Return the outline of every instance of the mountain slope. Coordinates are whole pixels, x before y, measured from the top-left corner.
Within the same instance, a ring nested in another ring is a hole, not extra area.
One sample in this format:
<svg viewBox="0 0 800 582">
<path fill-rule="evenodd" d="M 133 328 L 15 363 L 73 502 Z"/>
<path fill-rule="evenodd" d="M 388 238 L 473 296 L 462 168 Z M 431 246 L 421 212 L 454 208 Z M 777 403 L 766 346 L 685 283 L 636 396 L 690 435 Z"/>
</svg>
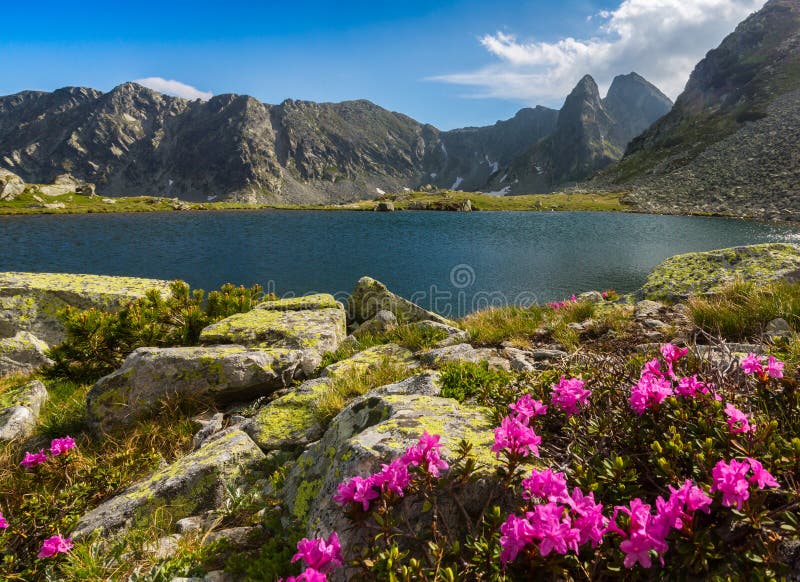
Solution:
<svg viewBox="0 0 800 582">
<path fill-rule="evenodd" d="M 770 0 L 761 10 L 747 19 L 696 67 L 684 91 L 669 114 L 631 143 L 624 159 L 602 179 L 613 187 L 626 187 L 632 190 L 631 200 L 643 208 L 671 212 L 714 212 L 781 217 L 800 216 L 800 156 L 797 145 L 800 140 L 800 4 L 795 0 Z"/>
</svg>

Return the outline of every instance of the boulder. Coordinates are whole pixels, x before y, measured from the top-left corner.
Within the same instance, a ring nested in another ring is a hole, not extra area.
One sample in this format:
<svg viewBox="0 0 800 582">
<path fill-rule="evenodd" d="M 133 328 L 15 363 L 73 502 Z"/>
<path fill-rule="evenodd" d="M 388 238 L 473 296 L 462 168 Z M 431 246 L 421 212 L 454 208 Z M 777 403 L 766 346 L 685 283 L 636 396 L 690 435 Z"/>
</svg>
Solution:
<svg viewBox="0 0 800 582">
<path fill-rule="evenodd" d="M 637 320 L 658 319 L 666 310 L 666 306 L 658 302 L 647 300 L 636 302 L 634 309 L 634 316 Z"/>
<path fill-rule="evenodd" d="M 349 358 L 327 366 L 322 372 L 322 377 L 335 378 L 357 371 L 362 373 L 386 363 L 413 368 L 418 366 L 411 351 L 396 344 L 390 343 L 369 348 L 360 352 Z"/>
<path fill-rule="evenodd" d="M 221 438 L 213 441 L 194 452 L 157 471 L 147 478 L 134 484 L 81 517 L 71 535 L 73 539 L 82 539 L 94 533 L 101 535 L 116 534 L 135 524 L 143 522 L 147 517 L 157 511 L 167 510 L 172 518 L 176 520 L 221 506 L 225 499 L 225 487 L 241 483 L 246 469 L 251 468 L 266 457 L 249 437 L 241 431 L 233 431 Z"/>
<path fill-rule="evenodd" d="M 648 277 L 640 293 L 646 299 L 679 301 L 697 294 L 712 294 L 719 291 L 726 285 L 736 280 L 763 282 L 779 280 L 800 281 L 800 247 L 792 244 L 773 243 L 731 248 L 674 256 L 661 263 Z"/>
<path fill-rule="evenodd" d="M 224 413 L 214 413 L 210 419 L 206 420 L 194 420 L 202 424 L 202 428 L 193 436 L 193 450 L 196 450 L 200 448 L 214 435 L 224 429 Z"/>
<path fill-rule="evenodd" d="M 54 363 L 46 355 L 48 345 L 29 332 L 20 331 L 12 338 L 0 339 L 0 376 L 16 373 L 28 374 L 40 368 Z"/>
<path fill-rule="evenodd" d="M 441 392 L 441 387 L 439 383 L 440 378 L 438 372 L 428 371 L 408 378 L 399 382 L 377 388 L 371 392 L 375 395 L 406 395 L 439 396 Z"/>
<path fill-rule="evenodd" d="M 252 418 L 247 420 L 241 427 L 263 451 L 267 452 L 275 450 L 300 451 L 321 437 L 323 430 L 312 411 L 312 404 L 327 389 L 331 382 L 328 378 L 308 380 L 298 388 L 260 408 Z"/>
<path fill-rule="evenodd" d="M 48 400 L 48 393 L 41 381 L 31 381 L 19 387 L 10 389 L 0 395 L 0 442 L 8 442 L 27 438 L 34 433 L 41 407 Z"/>
<path fill-rule="evenodd" d="M 789 323 L 784 318 L 776 318 L 768 323 L 765 332 L 767 337 L 772 338 L 789 338 L 793 336 L 793 331 Z"/>
<path fill-rule="evenodd" d="M 131 424 L 157 411 L 164 400 L 176 396 L 211 401 L 221 404 L 264 396 L 289 385 L 300 372 L 304 353 L 299 350 L 275 348 L 257 350 L 238 345 L 167 348 L 139 348 L 129 355 L 120 369 L 100 379 L 87 394 L 87 410 L 90 422 L 94 427 L 103 430 Z"/>
<path fill-rule="evenodd" d="M 381 310 L 373 317 L 359 326 L 352 335 L 357 338 L 367 335 L 375 335 L 383 333 L 395 328 L 398 324 L 396 316 L 390 311 L 385 310 Z"/>
<path fill-rule="evenodd" d="M 431 350 L 423 353 L 418 356 L 424 364 L 434 367 L 439 367 L 448 363 L 461 363 L 465 362 L 476 363 L 483 361 L 487 361 L 491 367 L 507 370 L 511 370 L 511 364 L 508 359 L 501 356 L 497 349 L 485 348 L 475 348 L 469 344 L 463 343 L 448 346 Z"/>
<path fill-rule="evenodd" d="M 164 297 L 169 294 L 169 282 L 161 280 L 110 276 L 40 273 L 4 272 L 0 274 L 0 338 L 14 336 L 20 331 L 28 331 L 51 346 L 62 342 L 66 333 L 56 314 L 67 306 L 83 309 L 93 308 L 114 311 L 132 300 L 143 297 L 149 289 L 159 289 Z"/>
<path fill-rule="evenodd" d="M 256 309 L 262 309 L 278 311 L 296 311 L 309 310 L 332 309 L 344 309 L 343 305 L 335 299 L 333 295 L 321 293 L 297 297 L 288 298 L 262 302 L 256 306 Z"/>
<path fill-rule="evenodd" d="M 427 310 L 389 291 L 383 283 L 369 277 L 363 277 L 358 282 L 348 301 L 348 310 L 350 319 L 360 323 L 370 320 L 381 310 L 391 311 L 400 323 L 404 323 L 430 320 L 449 325 L 451 322 L 445 318 Z"/>
<path fill-rule="evenodd" d="M 24 192 L 26 187 L 25 184 L 21 178 L 15 174 L 7 170 L 0 168 L 0 201 L 9 201 L 13 200 Z"/>
<path fill-rule="evenodd" d="M 441 435 L 444 458 L 451 459 L 454 449 L 463 438 L 473 443 L 479 464 L 492 466 L 496 461 L 490 450 L 494 440 L 492 426 L 485 409 L 461 405 L 451 399 L 419 395 L 396 394 L 382 395 L 372 392 L 348 405 L 333 421 L 321 440 L 303 453 L 289 471 L 285 485 L 280 494 L 291 514 L 302 523 L 306 524 L 307 536 L 327 535 L 334 530 L 338 532 L 345 552 L 352 548 L 360 531 L 351 527 L 340 507 L 331 499 L 340 483 L 355 475 L 366 476 L 381 469 L 381 463 L 388 463 L 402 454 L 406 448 L 414 444 L 425 431 Z M 468 494 L 463 500 L 467 511 L 485 501 L 486 490 L 470 501 Z"/>
<path fill-rule="evenodd" d="M 389 201 L 380 201 L 374 206 L 374 211 L 379 212 L 394 212 L 395 208 L 393 203 Z"/>
<path fill-rule="evenodd" d="M 605 303 L 605 299 L 601 293 L 597 291 L 588 291 L 578 295 L 576 299 L 580 302 L 586 302 L 596 304 L 600 304 Z"/>
<path fill-rule="evenodd" d="M 466 342 L 469 338 L 469 333 L 466 331 L 453 326 L 435 321 L 421 321 L 408 324 L 412 327 L 434 330 L 441 332 L 447 336 L 436 345 L 441 347 Z"/>
</svg>

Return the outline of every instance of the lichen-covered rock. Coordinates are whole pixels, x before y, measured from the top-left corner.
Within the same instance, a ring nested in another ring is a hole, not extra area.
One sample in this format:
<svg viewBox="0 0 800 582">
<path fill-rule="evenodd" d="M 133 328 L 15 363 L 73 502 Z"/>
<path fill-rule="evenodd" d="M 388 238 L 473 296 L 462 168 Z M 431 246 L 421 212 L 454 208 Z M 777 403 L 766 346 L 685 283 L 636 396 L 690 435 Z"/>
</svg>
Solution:
<svg viewBox="0 0 800 582">
<path fill-rule="evenodd" d="M 385 363 L 412 368 L 418 367 L 418 363 L 414 358 L 411 351 L 396 344 L 390 343 L 369 348 L 360 352 L 349 358 L 327 366 L 322 372 L 322 377 L 334 378 L 348 374 L 354 371 L 363 372 L 377 367 Z"/>
<path fill-rule="evenodd" d="M 198 450 L 157 471 L 149 477 L 134 484 L 118 495 L 106 501 L 93 510 L 81 517 L 71 537 L 80 539 L 95 533 L 102 535 L 116 533 L 142 522 L 155 511 L 167 510 L 172 518 L 176 520 L 221 506 L 225 499 L 225 486 L 241 482 L 244 470 L 263 460 L 264 455 L 254 442 L 242 431 L 233 431 L 222 438 L 212 441 Z"/>
<path fill-rule="evenodd" d="M 578 295 L 577 300 L 581 302 L 586 302 L 596 304 L 601 304 L 605 302 L 605 299 L 601 293 L 597 291 L 588 291 Z"/>
<path fill-rule="evenodd" d="M 435 367 L 438 367 L 448 363 L 478 363 L 482 361 L 488 362 L 490 367 L 499 369 L 510 370 L 511 364 L 508 359 L 502 357 L 497 350 L 489 348 L 475 348 L 469 344 L 457 344 L 431 350 L 418 355 L 420 359 L 424 364 Z"/>
<path fill-rule="evenodd" d="M 485 409 L 461 405 L 454 400 L 420 395 L 379 395 L 373 392 L 353 402 L 336 417 L 321 440 L 301 455 L 290 471 L 281 494 L 293 516 L 307 525 L 307 535 L 327 534 L 334 530 L 339 532 L 345 549 L 353 543 L 353 535 L 358 535 L 349 525 L 341 509 L 333 502 L 332 497 L 343 480 L 356 475 L 365 476 L 380 470 L 382 463 L 387 463 L 401 455 L 405 449 L 415 443 L 426 429 L 430 434 L 442 435 L 443 456 L 448 459 L 462 438 L 473 443 L 480 464 L 493 465 L 496 461 L 489 451 L 494 441 L 492 427 Z"/>
<path fill-rule="evenodd" d="M 0 377 L 14 373 L 20 373 L 27 374 L 52 363 L 45 353 L 48 348 L 48 345 L 29 332 L 20 331 L 12 338 L 0 339 Z"/>
<path fill-rule="evenodd" d="M 306 381 L 296 389 L 260 408 L 253 417 L 243 424 L 242 428 L 258 445 L 265 452 L 276 450 L 299 451 L 322 436 L 323 429 L 313 413 L 311 405 L 330 385 L 331 380 L 323 378 Z"/>
<path fill-rule="evenodd" d="M 339 302 L 331 294 L 319 293 L 298 297 L 288 298 L 262 302 L 256 306 L 256 309 L 262 309 L 280 311 L 295 311 L 308 310 L 331 309 L 344 309 L 343 305 Z"/>
<path fill-rule="evenodd" d="M 19 387 L 10 389 L 0 395 L 0 442 L 7 442 L 26 438 L 32 435 L 35 429 L 41 407 L 48 400 L 48 393 L 41 381 L 31 381 Z"/>
<path fill-rule="evenodd" d="M 658 300 L 682 300 L 692 295 L 718 292 L 727 284 L 738 279 L 762 282 L 778 280 L 800 281 L 800 248 L 794 244 L 773 243 L 731 248 L 712 251 L 679 255 L 669 258 L 658 266 L 648 277 L 641 291 L 644 298 Z"/>
<path fill-rule="evenodd" d="M 389 331 L 397 326 L 398 322 L 396 317 L 391 311 L 383 310 L 378 312 L 375 316 L 362 324 L 354 331 L 352 335 L 357 338 L 369 335 L 377 335 Z"/>
<path fill-rule="evenodd" d="M 21 178 L 15 174 L 7 170 L 0 168 L 0 201 L 9 201 L 14 199 L 25 191 L 25 184 Z"/>
<path fill-rule="evenodd" d="M 466 331 L 450 325 L 434 321 L 421 321 L 410 324 L 410 326 L 422 329 L 434 330 L 447 335 L 436 346 L 442 347 L 467 342 L 470 334 Z"/>
<path fill-rule="evenodd" d="M 130 301 L 144 296 L 149 289 L 159 289 L 165 296 L 169 294 L 169 281 L 126 277 L 46 273 L 2 272 L 0 276 L 0 337 L 13 337 L 20 331 L 29 331 L 51 346 L 64 340 L 65 331 L 56 314 L 67 305 L 81 309 L 97 308 L 113 312 Z"/>
<path fill-rule="evenodd" d="M 99 380 L 87 394 L 87 409 L 90 421 L 95 427 L 104 430 L 133 423 L 154 412 L 165 398 L 179 396 L 210 400 L 221 404 L 264 396 L 289 385 L 299 373 L 304 355 L 303 351 L 277 348 L 255 350 L 238 345 L 167 348 L 139 348 L 129 355 L 120 369 Z"/>
<path fill-rule="evenodd" d="M 202 331 L 200 338 L 204 344 L 220 344 L 263 345 L 282 348 L 313 350 L 321 354 L 328 351 L 335 351 L 346 335 L 346 320 L 343 308 L 326 308 L 312 310 L 284 311 L 268 309 L 255 309 L 249 312 L 234 315 L 209 326 Z"/>
<path fill-rule="evenodd" d="M 382 283 L 369 277 L 363 277 L 358 282 L 348 301 L 349 318 L 359 323 L 365 322 L 373 318 L 379 311 L 386 310 L 394 313 L 400 323 L 430 320 L 445 324 L 450 324 L 449 320 L 439 315 L 429 311 L 393 293 Z"/>
<path fill-rule="evenodd" d="M 438 372 L 428 371 L 405 379 L 399 382 L 380 387 L 371 392 L 375 395 L 410 395 L 433 396 L 439 396 L 441 392 L 440 379 Z"/>
</svg>

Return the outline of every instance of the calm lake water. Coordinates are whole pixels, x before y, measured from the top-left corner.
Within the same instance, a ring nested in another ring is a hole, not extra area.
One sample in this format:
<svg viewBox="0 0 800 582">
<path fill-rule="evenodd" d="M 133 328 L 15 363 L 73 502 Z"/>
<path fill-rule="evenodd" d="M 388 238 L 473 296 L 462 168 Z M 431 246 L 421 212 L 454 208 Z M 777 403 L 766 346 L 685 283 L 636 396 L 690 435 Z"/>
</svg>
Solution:
<svg viewBox="0 0 800 582">
<path fill-rule="evenodd" d="M 324 291 L 342 296 L 351 291 L 358 278 L 368 274 L 386 283 L 391 289 L 445 315 L 457 316 L 488 304 L 544 302 L 587 290 L 612 288 L 630 293 L 642 284 L 648 272 L 662 260 L 674 254 L 762 242 L 800 242 L 800 232 L 788 226 L 729 219 L 604 213 L 542 213 L 528 212 L 478 213 L 400 212 L 395 213 L 254 211 L 250 212 L 168 213 L 0 217 L 0 270 L 43 271 L 123 275 L 186 280 L 193 286 L 211 290 L 226 282 L 246 284 L 261 283 L 280 295 Z"/>
</svg>

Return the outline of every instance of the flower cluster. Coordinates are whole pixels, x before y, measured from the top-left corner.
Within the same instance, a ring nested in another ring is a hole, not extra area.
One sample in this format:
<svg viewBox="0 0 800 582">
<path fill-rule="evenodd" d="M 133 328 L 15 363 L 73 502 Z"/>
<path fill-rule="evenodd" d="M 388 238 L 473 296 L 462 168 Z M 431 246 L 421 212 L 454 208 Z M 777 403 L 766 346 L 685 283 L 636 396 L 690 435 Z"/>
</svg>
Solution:
<svg viewBox="0 0 800 582">
<path fill-rule="evenodd" d="M 66 436 L 67 437 L 52 439 L 49 454 L 43 448 L 37 453 L 26 452 L 24 457 L 20 464 L 23 468 L 30 469 L 46 462 L 50 456 L 58 456 L 71 450 L 77 447 L 73 438 Z"/>
<path fill-rule="evenodd" d="M 73 547 L 73 541 L 69 538 L 64 538 L 58 534 L 45 540 L 41 549 L 38 555 L 39 558 L 47 558 L 52 557 L 60 553 L 68 553 Z"/>
<path fill-rule="evenodd" d="M 327 574 L 333 570 L 342 566 L 343 561 L 340 543 L 336 532 L 332 532 L 327 539 L 320 538 L 312 539 L 304 538 L 297 543 L 297 552 L 292 559 L 292 563 L 302 560 L 306 563 L 306 570 L 296 577 L 289 577 L 285 582 L 323 582 L 327 580 Z"/>
<path fill-rule="evenodd" d="M 491 450 L 499 457 L 502 451 L 513 457 L 526 457 L 530 455 L 539 456 L 538 446 L 542 441 L 541 437 L 536 434 L 530 423 L 533 418 L 547 413 L 547 407 L 541 401 L 533 400 L 530 395 L 525 395 L 509 407 L 512 412 L 501 420 L 501 425 L 494 430 L 495 438 Z"/>
<path fill-rule="evenodd" d="M 749 423 L 750 415 L 745 413 L 738 409 L 732 403 L 727 403 L 724 412 L 727 417 L 727 422 L 730 434 L 737 434 L 742 433 L 755 432 L 756 426 Z"/>
<path fill-rule="evenodd" d="M 333 499 L 340 505 L 347 505 L 351 503 L 361 504 L 363 510 L 368 511 L 372 500 L 376 499 L 380 496 L 380 492 L 390 492 L 398 496 L 402 497 L 411 479 L 408 470 L 410 466 L 417 466 L 435 478 L 440 477 L 441 471 L 448 470 L 448 465 L 440 456 L 441 451 L 440 436 L 428 434 L 426 430 L 417 443 L 405 451 L 404 455 L 388 464 L 383 464 L 381 471 L 366 478 L 358 476 L 353 477 L 339 485 L 337 492 Z"/>
<path fill-rule="evenodd" d="M 559 382 L 552 387 L 551 403 L 561 409 L 568 417 L 579 413 L 579 408 L 587 404 L 591 391 L 584 388 L 585 382 L 579 378 L 567 378 L 562 376 Z"/>
<path fill-rule="evenodd" d="M 6 529 L 10 526 L 9 525 L 2 513 L 0 513 L 0 529 Z"/>
<path fill-rule="evenodd" d="M 780 487 L 778 483 L 759 461 L 748 457 L 741 461 L 733 459 L 728 462 L 721 460 L 716 464 L 712 471 L 713 482 L 711 488 L 711 492 L 720 491 L 723 495 L 722 504 L 727 507 L 736 506 L 740 511 L 743 503 L 749 499 L 751 486 L 756 485 L 760 490 L 768 486 L 773 487 Z"/>
<path fill-rule="evenodd" d="M 580 546 L 590 542 L 594 546 L 600 544 L 609 520 L 602 515 L 603 506 L 595 502 L 593 494 L 585 495 L 578 487 L 574 488 L 572 495 L 568 493 L 565 476 L 548 469 L 540 471 L 534 469 L 530 477 L 523 481 L 523 498 L 533 501 L 539 499 L 547 502 L 535 505 L 522 517 L 512 514 L 501 527 L 501 561 L 505 564 L 516 559 L 517 554 L 536 542 L 540 555 L 546 556 L 553 552 L 563 555 L 571 550 L 577 554 Z"/>
<path fill-rule="evenodd" d="M 553 302 L 547 303 L 547 306 L 555 310 L 561 309 L 561 308 L 569 306 L 569 305 L 578 302 L 577 297 L 573 294 L 570 298 L 562 301 Z"/>
<path fill-rule="evenodd" d="M 779 379 L 783 378 L 783 373 L 784 363 L 778 360 L 771 354 L 767 359 L 763 356 L 758 356 L 751 352 L 743 359 L 740 365 L 744 373 L 748 375 L 757 375 L 762 381 L 766 381 L 770 378 L 774 378 Z"/>
</svg>

